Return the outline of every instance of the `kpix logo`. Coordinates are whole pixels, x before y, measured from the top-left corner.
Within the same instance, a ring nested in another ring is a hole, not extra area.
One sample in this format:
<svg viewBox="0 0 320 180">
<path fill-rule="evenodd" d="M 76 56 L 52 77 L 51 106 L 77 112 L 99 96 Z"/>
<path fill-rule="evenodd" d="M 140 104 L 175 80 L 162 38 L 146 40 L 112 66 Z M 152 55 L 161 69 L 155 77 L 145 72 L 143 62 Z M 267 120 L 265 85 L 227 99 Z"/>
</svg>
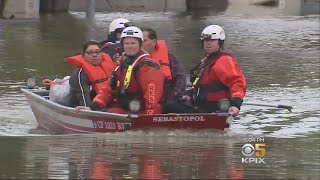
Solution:
<svg viewBox="0 0 320 180">
<path fill-rule="evenodd" d="M 242 163 L 265 163 L 265 159 L 266 151 L 265 147 L 266 147 L 265 143 L 254 144 L 255 146 L 252 145 L 247 143 L 242 146 L 242 154 L 246 157 L 242 158 Z"/>
</svg>

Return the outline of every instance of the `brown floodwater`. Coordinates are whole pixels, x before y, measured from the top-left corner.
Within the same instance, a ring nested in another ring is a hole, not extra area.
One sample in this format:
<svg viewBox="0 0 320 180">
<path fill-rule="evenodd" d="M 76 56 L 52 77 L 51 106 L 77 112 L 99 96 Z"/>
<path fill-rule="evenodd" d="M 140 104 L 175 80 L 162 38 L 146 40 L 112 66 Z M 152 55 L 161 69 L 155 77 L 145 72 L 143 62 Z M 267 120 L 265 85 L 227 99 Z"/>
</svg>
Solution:
<svg viewBox="0 0 320 180">
<path fill-rule="evenodd" d="M 319 15 L 293 15 L 282 13 L 275 7 L 248 7 L 249 11 L 244 13 L 232 5 L 223 11 L 174 13 L 175 12 L 129 12 L 97 13 L 94 19 L 86 19 L 85 13 L 73 12 L 66 14 L 55 14 L 41 15 L 39 20 L 29 21 L 0 21 L 0 179 L 18 178 L 23 179 L 85 179 L 97 177 L 105 179 L 209 179 L 222 178 L 227 179 L 252 178 L 287 179 L 291 178 L 302 179 L 320 179 L 320 120 L 320 89 L 319 84 L 320 68 Z M 52 75 L 67 76 L 74 68 L 64 62 L 64 58 L 80 51 L 82 42 L 89 39 L 103 40 L 107 34 L 109 22 L 120 16 L 129 19 L 137 25 L 156 29 L 160 38 L 166 39 L 170 49 L 184 64 L 186 69 L 190 69 L 203 55 L 199 40 L 202 29 L 209 24 L 220 24 L 226 31 L 226 48 L 238 60 L 248 82 L 246 102 L 276 105 L 283 104 L 295 107 L 292 113 L 278 109 L 244 105 L 238 118 L 234 122 L 231 129 L 225 132 L 215 131 L 160 130 L 150 131 L 137 131 L 121 133 L 83 135 L 52 135 L 37 129 L 37 123 L 29 106 L 20 89 L 24 87 L 24 80 L 31 75 L 40 80 Z M 250 144 L 265 144 L 266 153 L 264 163 L 247 162 L 241 148 L 252 138 L 264 142 Z"/>
</svg>

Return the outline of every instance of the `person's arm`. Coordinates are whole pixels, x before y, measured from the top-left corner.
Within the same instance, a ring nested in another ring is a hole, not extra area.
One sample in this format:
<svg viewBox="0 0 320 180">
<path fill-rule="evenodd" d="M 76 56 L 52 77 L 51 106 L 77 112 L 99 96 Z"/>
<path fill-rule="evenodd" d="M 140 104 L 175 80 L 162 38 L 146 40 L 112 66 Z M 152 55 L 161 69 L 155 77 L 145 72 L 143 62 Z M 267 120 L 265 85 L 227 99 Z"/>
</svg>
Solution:
<svg viewBox="0 0 320 180">
<path fill-rule="evenodd" d="M 239 110 L 242 103 L 244 96 L 245 98 L 246 90 L 246 81 L 244 75 L 240 69 L 239 64 L 230 56 L 223 56 L 222 59 L 218 60 L 214 66 L 213 66 L 215 74 L 220 82 L 221 82 L 230 89 L 231 98 L 230 100 L 231 106 L 237 107 Z"/>
<path fill-rule="evenodd" d="M 107 82 L 107 86 L 106 86 L 99 92 L 97 92 L 97 94 L 95 98 L 94 98 L 91 106 L 90 107 L 91 110 L 97 110 L 101 109 L 105 107 L 112 102 L 113 99 L 112 90 L 110 86 L 110 80 L 113 78 L 108 78 Z"/>
<path fill-rule="evenodd" d="M 75 105 L 84 106 L 86 106 L 87 107 L 91 105 L 90 88 L 90 82 L 86 74 L 83 70 L 84 69 L 80 69 L 75 71 L 74 71 L 72 75 L 71 74 L 69 82 L 72 90 L 73 91 L 71 92 L 76 94 L 72 97 L 76 99 L 72 101 L 78 101 L 73 103 L 75 103 Z"/>
<path fill-rule="evenodd" d="M 159 70 L 153 67 L 151 67 L 147 65 L 143 65 L 139 70 L 138 75 L 138 79 L 140 86 L 142 89 L 143 96 L 144 100 L 144 111 L 140 113 L 147 114 L 160 114 L 162 111 L 161 98 L 162 100 L 163 92 L 164 81 L 165 77 L 160 69 Z"/>
<path fill-rule="evenodd" d="M 177 99 L 181 98 L 184 95 L 186 95 L 186 78 L 185 69 L 181 61 L 178 60 L 173 54 L 169 53 L 169 59 L 171 70 L 172 78 L 174 81 L 174 85 L 172 91 Z"/>
</svg>

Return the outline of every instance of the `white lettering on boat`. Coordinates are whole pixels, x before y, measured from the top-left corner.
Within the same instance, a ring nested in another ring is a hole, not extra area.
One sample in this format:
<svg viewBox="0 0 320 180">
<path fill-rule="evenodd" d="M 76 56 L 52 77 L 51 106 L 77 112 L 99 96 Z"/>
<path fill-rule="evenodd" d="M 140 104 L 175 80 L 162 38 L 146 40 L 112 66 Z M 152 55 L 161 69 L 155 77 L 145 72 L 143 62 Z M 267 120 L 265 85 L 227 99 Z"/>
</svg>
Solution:
<svg viewBox="0 0 320 180">
<path fill-rule="evenodd" d="M 113 122 L 97 121 L 92 121 L 93 125 L 93 128 L 98 129 L 103 129 L 116 130 L 114 129 L 120 130 L 124 130 L 125 123 L 117 122 Z"/>
<path fill-rule="evenodd" d="M 93 127 L 96 128 L 103 128 L 103 121 L 92 121 L 93 123 Z"/>
<path fill-rule="evenodd" d="M 116 125 L 115 122 L 104 122 L 105 126 L 105 129 L 116 129 Z"/>
<path fill-rule="evenodd" d="M 177 116 L 173 117 L 153 117 L 153 122 L 167 122 L 182 121 L 205 121 L 205 120 L 204 116 Z"/>
<path fill-rule="evenodd" d="M 117 122 L 118 130 L 124 130 L 124 124 L 126 123 L 123 123 Z"/>
</svg>

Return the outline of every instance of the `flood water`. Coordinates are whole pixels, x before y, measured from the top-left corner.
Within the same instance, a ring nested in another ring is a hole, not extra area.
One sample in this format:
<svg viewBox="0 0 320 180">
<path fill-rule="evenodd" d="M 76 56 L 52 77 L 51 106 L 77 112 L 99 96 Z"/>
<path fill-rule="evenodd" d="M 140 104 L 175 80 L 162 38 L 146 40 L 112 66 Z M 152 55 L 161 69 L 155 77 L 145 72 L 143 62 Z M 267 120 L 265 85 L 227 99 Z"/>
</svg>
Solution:
<svg viewBox="0 0 320 180">
<path fill-rule="evenodd" d="M 212 179 L 220 178 L 227 179 L 255 178 L 284 179 L 320 179 L 320 89 L 319 84 L 320 68 L 319 15 L 309 15 L 299 16 L 282 13 L 275 7 L 249 7 L 245 13 L 230 5 L 225 11 L 180 13 L 164 12 L 97 13 L 94 20 L 87 20 L 84 13 L 74 12 L 67 14 L 57 14 L 41 15 L 39 20 L 25 22 L 21 21 L 0 21 L 0 179 L 18 178 L 23 179 L 86 179 L 90 178 L 111 179 Z M 80 135 L 52 135 L 37 129 L 37 122 L 20 88 L 24 88 L 24 80 L 31 75 L 41 80 L 52 75 L 66 76 L 74 69 L 64 62 L 64 58 L 80 51 L 82 42 L 89 39 L 105 39 L 110 21 L 120 16 L 129 19 L 137 25 L 156 29 L 160 38 L 166 39 L 170 49 L 185 65 L 188 70 L 203 56 L 200 46 L 199 36 L 203 28 L 210 24 L 219 24 L 226 30 L 226 48 L 238 60 L 247 80 L 247 95 L 244 101 L 248 103 L 258 103 L 274 105 L 282 104 L 294 107 L 293 112 L 274 108 L 251 106 L 243 106 L 239 118 L 235 120 L 230 130 L 223 132 L 217 131 L 163 130 L 102 134 Z M 248 142 L 252 144 L 265 144 L 266 153 L 264 163 L 243 162 L 242 146 Z M 260 142 L 249 142 L 253 139 Z"/>
</svg>

